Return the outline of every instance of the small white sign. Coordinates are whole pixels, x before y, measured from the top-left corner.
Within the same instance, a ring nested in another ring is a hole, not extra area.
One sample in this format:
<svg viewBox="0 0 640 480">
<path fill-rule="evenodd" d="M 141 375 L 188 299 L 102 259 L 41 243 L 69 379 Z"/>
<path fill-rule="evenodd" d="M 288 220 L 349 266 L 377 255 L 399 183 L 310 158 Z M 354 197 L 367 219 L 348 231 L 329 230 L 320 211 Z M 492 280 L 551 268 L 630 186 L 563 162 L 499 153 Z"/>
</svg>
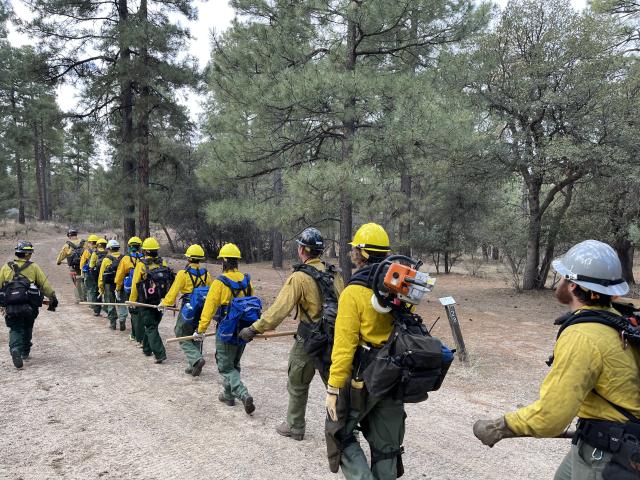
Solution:
<svg viewBox="0 0 640 480">
<path fill-rule="evenodd" d="M 440 303 L 444 306 L 452 305 L 456 303 L 453 297 L 449 296 L 450 297 L 445 297 L 439 298 Z"/>
</svg>

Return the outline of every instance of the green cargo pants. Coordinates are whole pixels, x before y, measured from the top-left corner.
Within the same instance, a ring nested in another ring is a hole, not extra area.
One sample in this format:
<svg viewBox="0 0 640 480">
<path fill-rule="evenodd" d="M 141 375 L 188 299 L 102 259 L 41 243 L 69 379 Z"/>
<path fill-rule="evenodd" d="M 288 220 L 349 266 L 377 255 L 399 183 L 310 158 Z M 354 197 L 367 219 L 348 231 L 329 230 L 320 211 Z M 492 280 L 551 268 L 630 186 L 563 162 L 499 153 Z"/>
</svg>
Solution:
<svg viewBox="0 0 640 480">
<path fill-rule="evenodd" d="M 155 309 L 149 308 L 138 308 L 138 315 L 144 327 L 143 348 L 143 353 L 148 354 L 153 353 L 156 359 L 166 359 L 166 351 L 159 333 L 158 328 L 160 322 L 162 318 L 162 313 Z"/>
<path fill-rule="evenodd" d="M 612 454 L 598 449 L 594 448 L 580 439 L 576 445 L 571 445 L 571 449 L 565 457 L 555 473 L 554 480 L 603 480 L 602 472 L 611 459 Z"/>
<path fill-rule="evenodd" d="M 18 349 L 23 356 L 29 355 L 32 345 L 32 333 L 35 320 L 38 314 L 38 310 L 34 309 L 33 314 L 18 318 L 15 318 L 10 320 L 6 319 L 6 323 L 9 328 L 9 350 Z"/>
<path fill-rule="evenodd" d="M 341 457 L 340 466 L 344 475 L 347 480 L 395 480 L 397 476 L 397 460 L 404 437 L 406 416 L 403 402 L 389 397 L 377 397 L 367 396 L 362 412 L 350 409 L 344 428 L 336 436 L 342 443 L 343 448 Z M 370 468 L 366 457 L 356 437 L 356 429 L 358 425 L 371 450 L 372 464 Z"/>
<path fill-rule="evenodd" d="M 290 351 L 288 363 L 288 381 L 287 386 L 289 397 L 287 415 L 287 423 L 290 428 L 304 432 L 306 424 L 305 419 L 306 408 L 308 399 L 309 389 L 315 373 L 315 369 L 314 362 L 305 351 L 303 347 L 303 340 L 297 336 Z M 322 380 L 326 385 L 326 379 Z"/>
<path fill-rule="evenodd" d="M 126 323 L 127 313 L 127 307 L 123 305 L 122 307 L 108 306 L 106 308 L 108 318 L 110 322 L 110 326 L 115 329 L 118 319 L 119 319 L 120 324 L 124 325 Z M 104 284 L 104 303 L 113 303 L 117 302 L 115 295 L 115 285 Z"/>
<path fill-rule="evenodd" d="M 130 307 L 129 311 L 131 318 L 131 336 L 135 341 L 139 343 L 143 343 L 144 335 L 144 326 L 139 313 L 139 309 Z M 128 297 L 125 292 L 125 298 L 129 298 Z"/>
<path fill-rule="evenodd" d="M 73 275 L 75 272 L 74 293 L 76 302 L 86 301 L 86 295 L 84 287 L 84 282 L 80 275 L 80 270 L 76 271 L 72 269 L 70 271 L 70 275 Z"/>
<path fill-rule="evenodd" d="M 85 279 L 85 286 L 87 293 L 87 302 L 98 302 L 98 286 L 97 281 L 92 278 L 88 276 Z M 99 314 L 101 310 L 101 306 L 97 305 L 90 306 L 94 313 Z"/>
<path fill-rule="evenodd" d="M 181 341 L 180 346 L 187 358 L 189 366 L 191 367 L 202 358 L 202 348 L 203 342 L 199 341 L 196 342 L 188 340 L 189 341 Z M 181 312 L 178 316 L 174 330 L 176 337 L 180 337 L 193 335 L 195 330 L 195 326 L 185 322 L 183 319 Z"/>
<path fill-rule="evenodd" d="M 227 344 L 223 342 L 216 336 L 216 351 L 215 356 L 219 372 L 223 378 L 224 396 L 229 400 L 235 398 L 242 399 L 249 395 L 247 388 L 242 382 L 240 376 L 241 369 L 240 362 L 242 356 L 246 345 L 237 345 Z"/>
</svg>

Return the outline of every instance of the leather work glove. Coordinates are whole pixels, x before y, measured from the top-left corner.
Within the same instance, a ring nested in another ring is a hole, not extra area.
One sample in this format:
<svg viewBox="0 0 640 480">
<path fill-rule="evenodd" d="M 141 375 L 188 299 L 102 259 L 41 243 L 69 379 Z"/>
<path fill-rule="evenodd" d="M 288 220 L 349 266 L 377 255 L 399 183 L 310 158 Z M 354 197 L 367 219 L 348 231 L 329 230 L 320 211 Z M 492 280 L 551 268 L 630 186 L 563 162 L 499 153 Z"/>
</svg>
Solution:
<svg viewBox="0 0 640 480">
<path fill-rule="evenodd" d="M 246 342 L 250 342 L 259 332 L 256 330 L 251 326 L 250 326 L 241 330 L 238 335 L 239 338 Z"/>
<path fill-rule="evenodd" d="M 476 421 L 473 427 L 473 434 L 485 445 L 492 447 L 501 440 L 505 438 L 511 438 L 519 436 L 511 430 L 507 425 L 504 416 L 494 420 L 480 420 Z"/>
<path fill-rule="evenodd" d="M 55 311 L 59 303 L 57 298 L 58 297 L 54 296 L 49 299 L 49 304 L 47 310 L 50 311 Z"/>
<path fill-rule="evenodd" d="M 115 293 L 115 298 L 117 302 L 122 302 L 122 292 L 118 290 L 116 290 Z"/>
<path fill-rule="evenodd" d="M 330 419 L 334 422 L 338 422 L 337 407 L 337 402 L 339 393 L 339 389 L 328 384 L 327 390 L 327 394 L 325 402 L 326 409 Z"/>
<path fill-rule="evenodd" d="M 204 333 L 200 333 L 197 331 L 196 330 L 193 334 L 193 341 L 202 341 L 205 339 L 205 335 Z"/>
</svg>

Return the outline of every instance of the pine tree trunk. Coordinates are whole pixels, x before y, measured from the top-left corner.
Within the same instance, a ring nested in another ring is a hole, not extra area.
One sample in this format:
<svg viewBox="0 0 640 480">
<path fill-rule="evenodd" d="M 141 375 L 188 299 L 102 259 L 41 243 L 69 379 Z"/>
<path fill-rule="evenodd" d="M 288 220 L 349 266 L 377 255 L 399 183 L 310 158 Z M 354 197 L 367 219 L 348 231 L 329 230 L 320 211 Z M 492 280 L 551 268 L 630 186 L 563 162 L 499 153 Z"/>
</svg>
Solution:
<svg viewBox="0 0 640 480">
<path fill-rule="evenodd" d="M 538 276 L 538 271 L 540 252 L 540 238 L 541 232 L 542 214 L 540 210 L 540 194 L 541 182 L 533 179 L 527 182 L 527 197 L 529 213 L 529 221 L 527 235 L 527 243 L 525 267 L 523 275 L 523 290 L 531 290 L 536 288 L 536 280 Z"/>
<path fill-rule="evenodd" d="M 400 188 L 402 195 L 402 199 L 403 205 L 401 209 L 401 219 L 399 223 L 399 238 L 397 239 L 398 249 L 398 253 L 404 255 L 411 256 L 411 244 L 410 240 L 411 232 L 411 206 L 412 184 L 412 180 L 407 168 L 404 168 L 400 177 Z"/>
<path fill-rule="evenodd" d="M 281 231 L 278 229 L 273 229 L 271 234 L 272 246 L 272 268 L 283 268 L 283 237 Z M 273 177 L 274 187 L 274 193 L 275 203 L 278 208 L 281 204 L 283 191 L 282 173 L 281 170 L 276 170 Z"/>
<path fill-rule="evenodd" d="M 122 116 L 120 128 L 120 137 L 119 154 L 123 172 L 123 197 L 124 237 L 127 239 L 135 235 L 136 231 L 135 216 L 135 198 L 134 194 L 136 168 L 133 147 L 134 134 L 133 119 L 133 92 L 132 81 L 129 74 L 131 57 L 130 47 L 121 34 L 119 41 L 120 55 L 119 81 L 120 89 L 120 111 Z M 129 16 L 127 0 L 118 0 L 119 22 L 121 29 L 126 31 L 125 27 L 129 20 Z"/>
<path fill-rule="evenodd" d="M 636 284 L 633 272 L 634 258 L 634 247 L 631 241 L 626 238 L 622 238 L 615 241 L 613 246 L 616 251 L 617 252 L 622 265 L 622 275 L 625 281 L 631 284 Z"/>
<path fill-rule="evenodd" d="M 339 240 L 340 244 L 339 259 L 339 264 L 345 284 L 351 279 L 352 264 L 348 244 L 351 240 L 352 232 L 352 204 L 348 195 L 344 194 L 340 202 L 340 231 Z"/>
<path fill-rule="evenodd" d="M 139 230 L 143 238 L 150 236 L 149 217 L 149 187 L 150 175 L 149 152 L 149 120 L 151 109 L 151 93 L 149 85 L 145 83 L 142 87 L 141 92 L 141 103 L 140 124 L 138 129 L 140 146 L 139 165 L 138 206 L 139 206 Z M 141 0 L 139 12 L 141 23 L 146 29 L 147 21 L 147 0 Z M 144 67 L 144 71 L 148 72 L 149 57 L 146 45 L 144 45 L 141 51 L 142 60 Z M 146 41 L 146 34 L 143 40 Z"/>
<path fill-rule="evenodd" d="M 491 256 L 492 260 L 499 260 L 499 248 L 495 246 L 494 245 L 491 249 Z"/>
<path fill-rule="evenodd" d="M 38 122 L 34 120 L 33 127 L 33 137 L 34 157 L 35 175 L 37 195 L 37 219 L 42 222 L 45 218 L 44 207 L 44 193 L 42 169 L 41 149 L 40 138 L 40 131 L 38 127 Z"/>
</svg>

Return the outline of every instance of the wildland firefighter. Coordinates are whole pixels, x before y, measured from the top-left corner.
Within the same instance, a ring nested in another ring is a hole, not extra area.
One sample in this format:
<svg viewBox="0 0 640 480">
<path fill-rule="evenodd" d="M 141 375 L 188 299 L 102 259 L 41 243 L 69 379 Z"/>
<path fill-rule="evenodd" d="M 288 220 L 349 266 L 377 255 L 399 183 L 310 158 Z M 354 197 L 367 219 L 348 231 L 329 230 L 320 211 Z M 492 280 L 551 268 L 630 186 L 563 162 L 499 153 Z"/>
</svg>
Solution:
<svg viewBox="0 0 640 480">
<path fill-rule="evenodd" d="M 105 303 L 121 303 L 116 299 L 115 288 L 115 277 L 119 264 L 122 259 L 122 255 L 120 252 L 120 243 L 113 239 L 108 241 L 106 247 L 107 253 L 102 259 L 98 260 L 97 266 L 99 271 L 98 278 L 98 290 Z M 120 331 L 125 331 L 126 327 L 127 308 L 124 304 L 118 307 L 111 305 L 106 306 L 107 315 L 111 329 L 116 330 L 118 322 Z"/>
<path fill-rule="evenodd" d="M 160 245 L 155 238 L 149 237 L 143 241 L 141 248 L 144 257 L 138 261 L 133 274 L 131 292 L 128 301 L 157 306 L 166 295 L 174 278 L 174 274 L 168 266 L 166 261 L 159 256 Z M 144 356 L 154 355 L 156 364 L 162 364 L 166 358 L 166 351 L 158 329 L 163 313 L 156 308 L 146 307 L 136 307 L 135 312 L 139 315 L 140 321 L 144 328 L 143 347 Z"/>
<path fill-rule="evenodd" d="M 223 378 L 223 390 L 219 395 L 218 399 L 229 406 L 234 406 L 236 398 L 241 401 L 247 414 L 252 414 L 255 410 L 254 400 L 241 378 L 241 359 L 247 343 L 238 337 L 238 332 L 245 324 L 252 325 L 261 315 L 261 301 L 254 296 L 250 276 L 238 271 L 238 263 L 241 258 L 241 252 L 235 244 L 227 243 L 221 247 L 218 257 L 222 262 L 222 274 L 214 280 L 207 294 L 193 339 L 202 340 L 213 317 L 217 323 L 215 356 L 219 372 Z"/>
<path fill-rule="evenodd" d="M 29 357 L 32 345 L 32 337 L 34 322 L 42 305 L 43 295 L 49 299 L 48 311 L 55 311 L 58 303 L 55 293 L 41 268 L 31 260 L 34 249 L 32 244 L 27 241 L 19 241 L 15 248 L 15 257 L 13 261 L 6 264 L 0 269 L 0 304 L 4 309 L 5 321 L 9 330 L 9 348 L 14 366 L 20 370 L 23 366 L 23 361 Z"/>
<path fill-rule="evenodd" d="M 143 241 L 137 236 L 133 236 L 127 241 L 128 252 L 121 260 L 117 268 L 115 279 L 116 298 L 118 302 L 129 298 L 135 268 L 138 262 L 143 255 L 140 249 Z M 130 307 L 129 312 L 131 316 L 131 327 L 130 340 L 135 341 L 141 348 L 144 336 L 144 327 L 141 323 L 139 316 L 136 309 Z"/>
<path fill-rule="evenodd" d="M 95 297 L 92 300 L 93 283 L 89 276 L 89 260 L 96 248 L 96 243 L 99 238 L 96 234 L 89 235 L 85 244 L 85 247 L 80 260 L 80 269 L 82 277 L 82 280 L 84 287 L 85 300 L 89 302 L 95 302 L 97 299 L 97 288 Z"/>
<path fill-rule="evenodd" d="M 185 268 L 177 272 L 176 276 L 167 294 L 161 301 L 161 306 L 174 306 L 179 295 L 181 295 L 181 307 L 174 330 L 177 337 L 190 336 L 196 331 L 200 312 L 202 308 L 199 299 L 203 301 L 206 296 L 207 288 L 212 282 L 212 278 L 206 268 L 200 266 L 200 262 L 204 260 L 205 256 L 204 249 L 199 245 L 192 245 L 184 252 L 188 262 Z M 194 376 L 199 376 L 205 363 L 202 353 L 202 342 L 187 340 L 179 343 L 189 363 L 184 373 Z"/>
<path fill-rule="evenodd" d="M 484 444 L 491 447 L 504 438 L 525 437 L 551 438 L 560 435 L 577 415 L 578 423 L 570 451 L 557 469 L 555 480 L 627 480 L 640 479 L 640 332 L 634 325 L 633 311 L 625 311 L 627 307 L 612 302 L 612 297 L 627 294 L 629 287 L 622 277 L 622 268 L 616 252 L 607 244 L 593 240 L 587 240 L 574 246 L 562 257 L 553 262 L 553 268 L 561 277 L 554 294 L 560 303 L 569 307 L 570 312 L 554 321 L 560 326 L 552 356 L 547 363 L 552 367 L 541 386 L 539 399 L 530 405 L 491 421 L 481 420 L 474 423 L 473 432 Z"/>
<path fill-rule="evenodd" d="M 74 293 L 76 298 L 76 302 L 85 301 L 84 285 L 81 276 L 81 272 L 80 261 L 84 252 L 85 240 L 78 238 L 78 232 L 75 228 L 70 228 L 67 233 L 67 240 L 57 256 L 56 260 L 57 266 L 66 260 L 69 270 L 70 276 L 74 285 Z"/>
<path fill-rule="evenodd" d="M 323 298 L 321 290 L 310 268 L 332 275 L 333 293 L 337 299 L 343 289 L 343 279 L 334 267 L 324 262 L 320 259 L 325 247 L 324 239 L 316 228 L 306 228 L 296 240 L 298 245 L 297 252 L 301 264 L 294 266 L 294 272 L 289 276 L 274 302 L 254 325 L 243 329 L 239 335 L 242 340 L 250 341 L 256 334 L 275 329 L 295 308 L 300 325 L 290 352 L 288 362 L 288 378 L 287 387 L 289 395 L 286 420 L 276 428 L 277 434 L 301 441 L 304 437 L 306 424 L 305 417 L 310 385 L 314 377 L 316 368 L 314 360 L 306 351 L 304 345 L 305 332 L 312 330 L 314 325 L 321 317 L 323 309 Z M 326 383 L 326 376 L 322 381 Z"/>
<path fill-rule="evenodd" d="M 325 430 L 330 469 L 335 473 L 341 469 L 346 479 L 395 479 L 404 473 L 402 459 L 406 417 L 404 404 L 421 402 L 428 398 L 428 393 L 439 388 L 453 359 L 453 353 L 437 339 L 430 336 L 420 317 L 414 313 L 414 307 L 433 286 L 435 281 L 426 273 L 418 272 L 422 262 L 403 256 L 389 256 L 390 244 L 386 230 L 374 223 L 366 223 L 357 230 L 351 243 L 351 258 L 357 269 L 339 299 L 325 404 L 327 411 Z M 371 458 L 370 466 L 357 438 L 358 429 L 362 433 L 370 448 Z"/>
</svg>

